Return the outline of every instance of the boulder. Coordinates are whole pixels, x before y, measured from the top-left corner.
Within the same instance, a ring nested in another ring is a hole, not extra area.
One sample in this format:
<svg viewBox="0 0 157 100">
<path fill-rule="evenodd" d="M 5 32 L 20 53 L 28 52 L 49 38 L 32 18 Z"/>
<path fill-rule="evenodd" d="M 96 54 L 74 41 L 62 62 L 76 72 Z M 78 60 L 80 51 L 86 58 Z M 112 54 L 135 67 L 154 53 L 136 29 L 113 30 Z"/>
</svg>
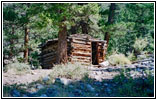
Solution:
<svg viewBox="0 0 157 100">
<path fill-rule="evenodd" d="M 43 89 L 45 87 L 41 84 L 37 84 L 36 87 L 38 89 Z"/>
<path fill-rule="evenodd" d="M 46 82 L 50 80 L 50 78 L 51 77 L 47 76 L 43 78 L 43 82 Z"/>
<path fill-rule="evenodd" d="M 13 97 L 20 97 L 20 92 L 18 90 L 14 89 L 11 94 L 12 94 Z"/>
<path fill-rule="evenodd" d="M 61 78 L 60 79 L 61 83 L 65 85 L 67 85 L 71 83 L 73 81 L 71 79 Z"/>
<path fill-rule="evenodd" d="M 99 64 L 102 68 L 103 67 L 109 66 L 109 62 L 107 61 L 105 61 Z"/>
<path fill-rule="evenodd" d="M 41 97 L 49 97 L 45 94 L 41 94 L 40 98 Z"/>
<path fill-rule="evenodd" d="M 94 92 L 96 90 L 89 84 L 87 84 L 87 90 L 91 92 Z"/>
</svg>

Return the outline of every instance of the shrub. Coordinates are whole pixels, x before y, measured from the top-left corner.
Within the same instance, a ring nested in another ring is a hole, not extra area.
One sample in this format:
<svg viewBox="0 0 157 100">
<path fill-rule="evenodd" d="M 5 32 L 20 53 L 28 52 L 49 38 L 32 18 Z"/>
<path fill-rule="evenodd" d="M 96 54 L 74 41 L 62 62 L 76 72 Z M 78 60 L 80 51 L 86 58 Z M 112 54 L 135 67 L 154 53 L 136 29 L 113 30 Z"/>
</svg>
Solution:
<svg viewBox="0 0 157 100">
<path fill-rule="evenodd" d="M 14 74 L 20 74 L 29 73 L 30 71 L 30 66 L 28 64 L 24 63 L 14 62 L 15 63 L 8 64 L 4 69 L 5 72 L 8 72 Z"/>
<path fill-rule="evenodd" d="M 131 61 L 135 61 L 136 59 L 136 57 L 133 52 L 128 52 L 127 55 L 128 55 L 128 59 Z"/>
<path fill-rule="evenodd" d="M 82 65 L 78 63 L 72 64 L 73 63 L 69 63 L 67 64 L 63 65 L 65 64 L 57 65 L 56 66 L 52 68 L 52 72 L 50 73 L 50 77 L 54 79 L 55 78 L 59 77 L 63 77 L 73 79 L 80 79 L 87 75 L 88 73 L 88 69 L 86 67 L 82 66 L 80 66 Z"/>
<path fill-rule="evenodd" d="M 125 73 L 121 73 L 121 74 L 116 76 L 115 78 L 114 76 L 114 82 L 117 83 L 116 92 L 117 90 L 116 94 L 117 93 L 116 95 L 122 97 L 153 97 L 154 95 L 154 77 L 150 75 L 145 76 L 147 77 L 132 78 L 131 76 L 125 75 L 123 74 Z"/>
<path fill-rule="evenodd" d="M 145 49 L 148 44 L 148 42 L 146 38 L 142 39 L 138 38 L 138 40 L 137 38 L 133 46 L 136 52 L 141 53 L 144 49 L 144 47 Z"/>
<path fill-rule="evenodd" d="M 115 66 L 116 65 L 122 65 L 127 64 L 131 64 L 130 60 L 123 54 L 112 54 L 112 55 L 108 57 L 109 62 L 110 64 Z"/>
</svg>

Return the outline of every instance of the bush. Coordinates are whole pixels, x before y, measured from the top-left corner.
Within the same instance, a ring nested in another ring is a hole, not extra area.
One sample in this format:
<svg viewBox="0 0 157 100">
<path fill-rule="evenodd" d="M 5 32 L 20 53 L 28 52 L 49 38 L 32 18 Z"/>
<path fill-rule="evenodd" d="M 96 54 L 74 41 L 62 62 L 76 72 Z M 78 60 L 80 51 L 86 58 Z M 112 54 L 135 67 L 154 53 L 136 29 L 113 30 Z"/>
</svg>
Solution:
<svg viewBox="0 0 157 100">
<path fill-rule="evenodd" d="M 142 39 L 139 38 L 138 40 L 137 38 L 133 46 L 135 50 L 137 53 L 141 53 L 144 49 L 144 47 L 145 49 L 148 44 L 148 42 L 146 38 Z"/>
<path fill-rule="evenodd" d="M 88 74 L 88 69 L 83 66 L 80 66 L 82 65 L 78 63 L 72 64 L 73 63 L 69 63 L 67 64 L 63 65 L 65 64 L 57 65 L 56 66 L 52 68 L 52 72 L 50 73 L 50 77 L 54 79 L 55 78 L 59 77 L 63 77 L 71 79 L 80 79 L 84 77 Z"/>
<path fill-rule="evenodd" d="M 112 54 L 112 55 L 108 57 L 109 62 L 110 64 L 115 66 L 116 65 L 120 65 L 131 64 L 130 60 L 123 54 Z"/>
<path fill-rule="evenodd" d="M 136 57 L 133 52 L 130 53 L 129 51 L 127 54 L 129 60 L 131 61 L 135 61 L 136 59 Z"/>
<path fill-rule="evenodd" d="M 5 72 L 8 72 L 14 74 L 20 74 L 29 73 L 30 71 L 30 66 L 28 64 L 24 63 L 14 62 L 15 63 L 8 64 L 4 69 Z"/>
<path fill-rule="evenodd" d="M 121 73 L 121 74 L 115 77 L 114 78 L 114 82 L 117 83 L 117 91 L 116 89 L 117 96 L 124 97 L 153 97 L 154 95 L 154 77 L 152 75 L 148 75 L 144 77 L 135 78 L 131 78 L 133 77 L 127 75 L 127 76 L 123 74 L 125 73 Z"/>
</svg>

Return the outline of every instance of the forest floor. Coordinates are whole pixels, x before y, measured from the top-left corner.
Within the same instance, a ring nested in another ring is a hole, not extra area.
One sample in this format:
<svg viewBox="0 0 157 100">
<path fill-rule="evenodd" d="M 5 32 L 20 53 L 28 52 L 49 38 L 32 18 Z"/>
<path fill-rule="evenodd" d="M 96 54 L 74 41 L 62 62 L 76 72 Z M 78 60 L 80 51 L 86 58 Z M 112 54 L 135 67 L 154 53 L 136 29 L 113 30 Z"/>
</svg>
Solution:
<svg viewBox="0 0 157 100">
<path fill-rule="evenodd" d="M 43 69 L 31 70 L 31 72 L 26 74 L 19 75 L 13 74 L 10 72 L 3 73 L 3 87 L 5 90 L 3 95 L 6 97 L 7 96 L 20 97 L 107 97 L 128 96 L 140 96 L 138 95 L 147 96 L 153 96 L 154 92 L 153 91 L 153 85 L 154 83 L 152 79 L 152 84 L 148 83 L 150 84 L 146 85 L 150 87 L 142 88 L 140 89 L 147 89 L 145 90 L 137 90 L 140 91 L 148 91 L 147 95 L 143 94 L 144 93 L 138 94 L 134 93 L 134 92 L 130 94 L 132 88 L 129 88 L 128 85 L 131 86 L 140 86 L 138 87 L 145 85 L 144 81 L 150 80 L 150 78 L 144 77 L 142 76 L 145 76 L 143 72 L 147 70 L 151 71 L 152 76 L 154 76 L 154 59 L 152 58 L 134 64 L 123 66 L 123 68 L 120 66 L 112 66 L 102 67 L 98 68 L 98 67 L 89 66 L 89 76 L 84 78 L 84 79 L 79 80 L 75 80 L 64 78 L 57 78 L 53 80 L 54 82 L 52 83 L 47 82 L 50 80 L 52 81 L 49 76 L 52 70 L 50 69 Z M 133 80 L 129 80 L 129 79 L 123 76 L 121 77 L 117 77 L 117 75 L 119 75 L 121 71 L 125 66 L 125 69 L 129 69 L 129 72 Z M 125 88 L 126 87 L 128 87 L 123 89 L 123 84 Z M 138 77 L 143 77 L 141 78 Z"/>
</svg>

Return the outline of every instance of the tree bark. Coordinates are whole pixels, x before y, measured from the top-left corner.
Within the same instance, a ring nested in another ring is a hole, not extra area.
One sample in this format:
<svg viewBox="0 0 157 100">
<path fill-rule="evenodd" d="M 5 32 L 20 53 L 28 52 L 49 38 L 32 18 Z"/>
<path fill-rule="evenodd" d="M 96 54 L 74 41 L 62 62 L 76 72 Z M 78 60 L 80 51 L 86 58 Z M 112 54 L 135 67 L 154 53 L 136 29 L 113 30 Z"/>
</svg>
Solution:
<svg viewBox="0 0 157 100">
<path fill-rule="evenodd" d="M 10 58 L 14 57 L 13 56 L 14 46 L 13 48 L 14 42 L 13 36 L 14 34 L 14 25 L 12 25 L 12 34 L 11 32 L 12 38 L 10 40 Z"/>
<path fill-rule="evenodd" d="M 28 49 L 29 35 L 29 30 L 27 25 L 26 24 L 25 31 L 24 44 L 25 49 L 24 52 L 24 62 L 27 63 L 28 61 L 28 51 L 29 53 Z"/>
<path fill-rule="evenodd" d="M 113 24 L 114 22 L 115 11 L 116 7 L 115 3 L 111 3 L 109 10 L 108 19 L 108 21 L 107 25 Z M 106 48 L 107 48 L 108 48 L 108 47 L 110 36 L 109 32 L 106 32 L 105 35 L 104 40 L 106 40 Z M 106 51 L 105 52 L 108 50 L 106 49 Z"/>
<path fill-rule="evenodd" d="M 82 34 L 88 34 L 88 24 L 82 20 L 81 19 L 80 23 L 82 31 Z"/>
<path fill-rule="evenodd" d="M 58 45 L 57 56 L 56 63 L 58 64 L 62 63 L 66 63 L 67 61 L 67 28 L 65 24 L 63 23 L 60 24 L 62 25 L 59 25 L 58 41 Z"/>
</svg>

